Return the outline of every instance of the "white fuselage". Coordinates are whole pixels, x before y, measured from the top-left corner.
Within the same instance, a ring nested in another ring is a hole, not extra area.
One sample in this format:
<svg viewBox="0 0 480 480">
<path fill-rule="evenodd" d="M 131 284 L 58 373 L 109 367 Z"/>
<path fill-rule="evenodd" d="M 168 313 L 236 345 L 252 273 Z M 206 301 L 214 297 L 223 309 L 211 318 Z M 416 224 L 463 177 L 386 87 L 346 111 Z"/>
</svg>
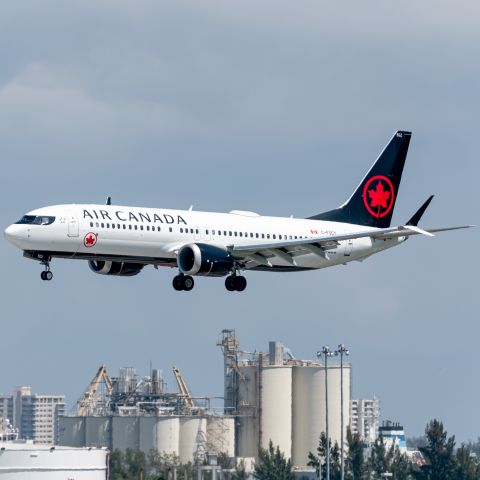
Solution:
<svg viewBox="0 0 480 480">
<path fill-rule="evenodd" d="M 157 265 L 176 266 L 176 256 L 179 249 L 186 244 L 201 243 L 224 247 L 261 243 L 273 243 L 289 240 L 297 240 L 371 230 L 371 227 L 334 222 L 283 217 L 261 216 L 251 212 L 235 211 L 228 213 L 220 213 L 107 205 L 72 205 L 51 206 L 31 211 L 26 215 L 55 217 L 51 224 L 12 224 L 5 232 L 7 239 L 21 250 L 50 253 L 54 256 L 86 259 L 98 257 L 118 258 Z M 404 237 L 385 239 L 375 239 L 371 237 L 366 237 L 341 241 L 329 248 L 327 258 L 311 253 L 299 255 L 296 259 L 296 267 L 278 257 L 271 258 L 272 267 L 292 269 L 318 269 L 355 260 L 361 260 L 377 252 L 394 246 L 404 241 Z M 88 236 L 91 232 L 95 237 L 95 244 L 89 245 Z"/>
</svg>

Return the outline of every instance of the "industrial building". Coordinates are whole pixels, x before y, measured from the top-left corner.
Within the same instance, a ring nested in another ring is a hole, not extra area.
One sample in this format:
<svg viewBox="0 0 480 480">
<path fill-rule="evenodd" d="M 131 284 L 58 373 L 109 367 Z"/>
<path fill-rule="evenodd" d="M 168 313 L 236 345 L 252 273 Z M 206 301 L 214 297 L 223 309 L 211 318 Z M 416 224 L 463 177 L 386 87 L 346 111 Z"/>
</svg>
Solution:
<svg viewBox="0 0 480 480">
<path fill-rule="evenodd" d="M 79 401 L 75 415 L 60 417 L 60 427 L 59 444 L 74 447 L 105 447 L 122 450 L 131 449 L 141 450 L 146 453 L 153 449 L 159 452 L 178 456 L 181 463 L 198 463 L 204 460 L 207 452 L 234 457 L 235 440 L 234 435 L 234 417 L 229 415 L 217 415 L 211 411 L 208 397 L 192 397 L 178 369 L 173 366 L 173 372 L 178 384 L 178 392 L 172 393 L 167 391 L 161 370 L 155 368 L 148 377 L 139 378 L 134 368 L 129 367 L 120 369 L 119 377 L 110 377 L 104 364 L 92 380 L 87 390 Z"/>
<path fill-rule="evenodd" d="M 259 447 L 266 448 L 271 440 L 290 459 L 295 467 L 305 467 L 308 460 L 308 453 L 316 451 L 321 433 L 326 431 L 326 407 L 325 384 L 328 381 L 329 435 L 332 441 L 340 444 L 341 434 L 341 379 L 343 375 L 343 393 L 344 434 L 350 422 L 350 414 L 351 364 L 343 364 L 343 370 L 338 363 L 328 364 L 328 368 L 317 360 L 300 360 L 295 358 L 291 351 L 278 342 L 270 342 L 268 353 L 243 351 L 240 347 L 234 330 L 223 330 L 218 344 L 222 349 L 224 357 L 224 385 L 225 413 L 234 415 L 236 419 L 236 447 L 235 452 L 237 457 L 257 457 Z"/>
<path fill-rule="evenodd" d="M 259 448 L 266 448 L 271 440 L 299 470 L 306 467 L 309 452 L 316 451 L 321 433 L 326 431 L 326 384 L 328 388 L 329 433 L 332 442 L 341 442 L 341 415 L 342 409 L 344 434 L 350 422 L 351 365 L 347 363 L 340 364 L 332 359 L 327 368 L 318 360 L 301 360 L 296 358 L 289 349 L 278 342 L 270 342 L 268 352 L 249 352 L 241 349 L 233 330 L 223 330 L 217 344 L 222 349 L 224 364 L 224 409 L 222 414 L 214 413 L 208 397 L 192 397 L 178 369 L 172 367 L 178 386 L 178 392 L 168 392 L 160 370 L 154 368 L 148 376 L 140 378 L 133 368 L 121 368 L 118 377 L 110 377 L 103 364 L 78 402 L 75 415 L 60 417 L 59 444 L 74 447 L 107 447 L 111 449 L 138 449 L 147 453 L 152 449 L 164 453 L 177 455 L 181 463 L 201 463 L 207 455 L 224 454 L 251 465 L 258 456 Z M 341 403 L 341 386 L 343 382 L 343 409 Z"/>
<path fill-rule="evenodd" d="M 65 400 L 65 396 L 61 395 L 40 395 L 31 393 L 31 387 L 17 387 L 11 395 L 0 395 L 0 418 L 8 419 L 12 425 L 18 432 L 18 438 L 32 440 L 38 444 L 52 444 L 58 440 L 58 420 L 60 416 L 65 415 L 66 409 Z"/>
<path fill-rule="evenodd" d="M 373 399 L 352 399 L 350 403 L 350 427 L 353 434 L 359 434 L 364 443 L 367 445 L 373 444 L 378 436 L 380 423 L 380 402 L 378 398 L 374 397 Z"/>
</svg>

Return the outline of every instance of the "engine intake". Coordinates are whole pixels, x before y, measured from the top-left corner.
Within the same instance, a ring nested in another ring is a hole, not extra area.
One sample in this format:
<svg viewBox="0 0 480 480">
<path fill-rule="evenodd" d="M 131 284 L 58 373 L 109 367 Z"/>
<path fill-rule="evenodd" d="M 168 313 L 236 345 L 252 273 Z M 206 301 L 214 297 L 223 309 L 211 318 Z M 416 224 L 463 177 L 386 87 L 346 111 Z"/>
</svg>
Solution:
<svg viewBox="0 0 480 480">
<path fill-rule="evenodd" d="M 93 260 L 89 260 L 88 263 L 91 270 L 95 273 L 103 275 L 129 276 L 133 276 L 138 274 L 142 270 L 144 266 L 143 264 L 139 264 L 123 262 L 107 261 Z"/>
<path fill-rule="evenodd" d="M 223 276 L 228 274 L 232 269 L 234 265 L 234 261 L 230 253 L 224 248 L 201 243 L 194 243 L 183 246 L 179 251 L 177 257 L 178 266 L 180 271 L 187 275 Z"/>
</svg>

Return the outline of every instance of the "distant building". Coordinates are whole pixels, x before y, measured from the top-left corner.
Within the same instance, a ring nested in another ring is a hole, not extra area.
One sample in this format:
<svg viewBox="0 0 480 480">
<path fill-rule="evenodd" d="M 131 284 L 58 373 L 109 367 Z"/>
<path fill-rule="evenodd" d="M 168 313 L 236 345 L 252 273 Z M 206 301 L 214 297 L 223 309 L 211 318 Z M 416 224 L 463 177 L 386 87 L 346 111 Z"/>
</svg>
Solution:
<svg viewBox="0 0 480 480">
<path fill-rule="evenodd" d="M 379 433 L 380 419 L 380 402 L 374 395 L 374 399 L 354 399 L 350 401 L 350 426 L 352 433 L 359 434 L 362 440 L 368 445 L 374 443 Z"/>
<path fill-rule="evenodd" d="M 389 449 L 393 446 L 396 448 L 398 447 L 401 453 L 407 453 L 407 447 L 405 434 L 403 426 L 400 423 L 387 420 L 388 421 L 383 422 L 379 429 L 379 434 L 382 435 L 386 448 Z"/>
<path fill-rule="evenodd" d="M 58 438 L 58 417 L 66 414 L 65 396 L 61 395 L 45 395 L 31 394 L 31 387 L 17 387 L 14 391 L 12 395 L 0 395 L 0 418 L 9 419 L 14 428 L 17 430 L 21 439 L 29 439 L 39 444 L 54 444 Z"/>
</svg>

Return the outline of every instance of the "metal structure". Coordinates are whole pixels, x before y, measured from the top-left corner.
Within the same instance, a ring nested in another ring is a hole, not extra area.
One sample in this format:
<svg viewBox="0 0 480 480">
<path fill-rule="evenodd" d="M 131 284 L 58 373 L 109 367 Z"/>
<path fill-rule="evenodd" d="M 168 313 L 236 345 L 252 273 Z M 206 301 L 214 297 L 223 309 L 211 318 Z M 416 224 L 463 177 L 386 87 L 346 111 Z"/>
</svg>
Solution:
<svg viewBox="0 0 480 480">
<path fill-rule="evenodd" d="M 334 355 L 333 353 L 328 345 L 322 347 L 322 350 L 317 352 L 317 357 L 322 358 L 324 362 L 325 376 L 325 421 L 326 425 L 325 429 L 326 439 L 326 479 L 330 480 L 330 447 L 329 424 L 329 416 L 328 407 L 329 403 L 328 390 L 328 358 Z"/>
<path fill-rule="evenodd" d="M 102 364 L 99 368 L 96 374 L 92 379 L 87 389 L 77 403 L 77 409 L 76 414 L 80 416 L 95 414 L 102 410 L 106 411 L 108 403 L 108 399 L 113 389 L 112 381 L 107 372 L 106 365 Z M 99 390 L 103 384 L 104 389 Z"/>
<path fill-rule="evenodd" d="M 340 366 L 341 388 L 340 386 L 341 394 L 341 444 L 341 480 L 344 480 L 344 393 L 343 386 L 344 388 L 343 375 L 343 357 L 348 356 L 350 352 L 344 344 L 340 344 L 335 352 L 336 356 L 340 355 Z"/>
<path fill-rule="evenodd" d="M 180 394 L 185 399 L 185 403 L 186 407 L 192 409 L 195 405 L 190 393 L 184 380 L 180 373 L 179 369 L 173 365 L 172 370 L 177 382 Z"/>
</svg>

